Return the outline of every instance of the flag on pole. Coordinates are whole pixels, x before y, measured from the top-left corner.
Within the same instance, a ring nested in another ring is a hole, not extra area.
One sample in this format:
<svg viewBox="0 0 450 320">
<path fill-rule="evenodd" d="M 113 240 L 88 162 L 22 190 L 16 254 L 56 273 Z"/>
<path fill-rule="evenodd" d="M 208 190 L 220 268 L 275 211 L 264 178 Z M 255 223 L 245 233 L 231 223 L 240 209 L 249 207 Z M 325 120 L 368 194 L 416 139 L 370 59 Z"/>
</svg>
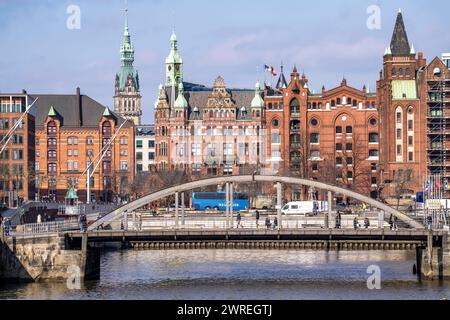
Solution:
<svg viewBox="0 0 450 320">
<path fill-rule="evenodd" d="M 265 66 L 265 71 L 266 71 L 270 72 L 273 77 L 277 75 L 277 73 L 273 66 L 271 66 L 265 65 L 264 68 Z"/>
<path fill-rule="evenodd" d="M 425 195 L 428 195 L 430 191 L 430 179 L 428 178 L 426 182 L 425 191 Z"/>
</svg>

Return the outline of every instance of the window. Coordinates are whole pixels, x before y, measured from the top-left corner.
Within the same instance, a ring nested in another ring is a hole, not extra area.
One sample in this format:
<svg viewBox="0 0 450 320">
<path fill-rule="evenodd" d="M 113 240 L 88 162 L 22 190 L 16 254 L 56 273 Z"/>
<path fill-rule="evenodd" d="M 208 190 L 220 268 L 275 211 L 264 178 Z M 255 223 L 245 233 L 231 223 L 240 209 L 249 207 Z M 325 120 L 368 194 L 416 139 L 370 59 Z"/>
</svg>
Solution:
<svg viewBox="0 0 450 320">
<path fill-rule="evenodd" d="M 409 146 L 413 146 L 413 136 L 408 136 L 408 144 Z"/>
<path fill-rule="evenodd" d="M 353 144 L 351 143 L 347 143 L 346 146 L 346 151 L 353 151 Z"/>
<path fill-rule="evenodd" d="M 348 166 L 354 165 L 353 164 L 353 158 L 351 157 L 347 157 L 346 162 Z"/>
<path fill-rule="evenodd" d="M 377 150 L 369 150 L 369 157 L 379 157 L 379 151 Z"/>
<path fill-rule="evenodd" d="M 199 143 L 193 143 L 191 146 L 192 156 L 200 156 L 201 154 L 201 147 Z"/>
<path fill-rule="evenodd" d="M 78 138 L 77 137 L 73 137 L 73 143 L 74 145 L 78 145 Z"/>
<path fill-rule="evenodd" d="M 155 146 L 155 141 L 153 140 L 149 140 L 148 143 L 148 148 L 154 148 Z"/>
<path fill-rule="evenodd" d="M 272 125 L 274 128 L 278 128 L 279 126 L 279 120 L 277 119 L 273 119 L 272 121 Z"/>
<path fill-rule="evenodd" d="M 320 134 L 316 133 L 312 133 L 310 136 L 310 143 L 312 143 L 316 144 L 320 143 Z"/>
<path fill-rule="evenodd" d="M 313 127 L 317 127 L 318 125 L 318 120 L 317 119 L 313 119 L 311 120 L 311 124 Z"/>
<path fill-rule="evenodd" d="M 341 126 L 337 126 L 336 129 L 336 134 L 342 134 L 343 130 L 342 132 L 342 127 Z"/>
<path fill-rule="evenodd" d="M 207 148 L 207 155 L 214 157 L 216 154 L 216 145 L 212 143 L 208 143 Z"/>
<path fill-rule="evenodd" d="M 411 71 L 410 68 L 406 68 L 405 72 L 406 76 L 410 76 L 411 75 Z"/>
<path fill-rule="evenodd" d="M 39 161 L 35 161 L 35 170 L 37 173 L 40 169 L 40 162 Z"/>
<path fill-rule="evenodd" d="M 413 120 L 408 120 L 408 129 L 409 131 L 413 131 L 414 129 Z"/>
<path fill-rule="evenodd" d="M 336 160 L 336 165 L 338 166 L 342 166 L 343 162 L 343 159 L 341 157 L 337 157 Z"/>
<path fill-rule="evenodd" d="M 239 156 L 248 156 L 249 154 L 249 144 L 247 143 L 239 143 Z"/>
<path fill-rule="evenodd" d="M 68 152 L 68 156 L 72 156 L 72 149 L 68 149 L 67 152 Z"/>
<path fill-rule="evenodd" d="M 128 170 L 128 162 L 126 161 L 120 161 L 120 170 Z"/>
<path fill-rule="evenodd" d="M 90 137 L 89 136 L 86 140 L 87 145 L 93 145 L 94 143 L 94 138 Z"/>
<path fill-rule="evenodd" d="M 318 170 L 318 163 L 312 163 L 312 170 L 313 172 L 317 172 Z"/>
<path fill-rule="evenodd" d="M 153 152 L 149 152 L 148 155 L 148 159 L 151 161 L 155 160 L 155 153 Z"/>
<path fill-rule="evenodd" d="M 136 160 L 138 160 L 138 161 L 143 159 L 143 153 L 141 152 L 137 152 L 136 155 Z"/>
<path fill-rule="evenodd" d="M 231 164 L 225 164 L 224 167 L 224 175 L 232 175 L 233 173 L 233 165 Z"/>
<path fill-rule="evenodd" d="M 378 133 L 369 133 L 369 143 L 379 143 L 379 137 Z"/>
<path fill-rule="evenodd" d="M 128 138 L 126 137 L 121 137 L 120 140 L 120 144 L 123 145 L 128 145 Z"/>
<path fill-rule="evenodd" d="M 57 158 L 57 154 L 56 150 L 49 150 L 48 153 L 48 158 L 51 159 L 55 159 Z"/>
<path fill-rule="evenodd" d="M 48 166 L 48 173 L 53 174 L 55 174 L 57 171 L 57 167 L 56 163 L 49 163 Z M 50 184 L 50 181 L 49 182 Z"/>
<path fill-rule="evenodd" d="M 67 169 L 70 173 L 72 170 L 73 166 L 73 162 L 72 161 L 68 161 L 67 164 Z"/>
<path fill-rule="evenodd" d="M 402 155 L 402 146 L 401 145 L 397 145 L 397 150 L 396 148 L 397 152 L 397 155 L 400 156 Z"/>
<path fill-rule="evenodd" d="M 200 175 L 201 171 L 201 164 L 193 164 L 192 167 L 192 171 L 193 175 Z"/>
<path fill-rule="evenodd" d="M 160 148 L 159 152 L 160 156 L 167 156 L 168 154 L 168 147 L 166 142 L 162 142 L 161 141 Z"/>
<path fill-rule="evenodd" d="M 141 140 L 136 140 L 136 148 L 143 148 L 143 141 Z"/>
<path fill-rule="evenodd" d="M 342 151 L 342 143 L 337 143 L 336 146 L 336 151 Z"/>
<path fill-rule="evenodd" d="M 230 143 L 224 143 L 223 146 L 224 151 L 224 155 L 233 155 L 233 145 Z"/>
<path fill-rule="evenodd" d="M 371 163 L 371 170 L 372 172 L 376 172 L 377 170 L 377 164 L 375 163 Z"/>
<path fill-rule="evenodd" d="M 413 152 L 408 152 L 408 161 L 412 162 L 413 160 L 414 162 L 414 156 Z"/>
<path fill-rule="evenodd" d="M 341 99 L 339 98 L 337 98 L 337 102 L 336 100 L 337 105 L 341 105 Z"/>
<path fill-rule="evenodd" d="M 376 184 L 377 186 L 377 178 L 375 177 L 371 177 L 371 184 L 375 186 Z"/>
<path fill-rule="evenodd" d="M 347 179 L 353 179 L 353 171 L 347 171 Z"/>
<path fill-rule="evenodd" d="M 232 126 L 227 126 L 223 127 L 223 135 L 226 136 L 232 136 L 233 134 L 233 130 Z"/>
<path fill-rule="evenodd" d="M 73 164 L 73 171 L 77 172 L 78 170 L 78 161 L 74 161 Z"/>
<path fill-rule="evenodd" d="M 102 131 L 103 135 L 106 136 L 111 136 L 111 131 L 112 131 L 110 122 L 106 122 L 103 124 Z"/>
<path fill-rule="evenodd" d="M 320 151 L 318 150 L 311 150 L 311 159 L 320 159 Z"/>
<path fill-rule="evenodd" d="M 403 123 L 402 122 L 402 115 L 401 111 L 400 111 L 396 113 L 396 122 L 399 124 Z"/>
<path fill-rule="evenodd" d="M 397 140 L 401 140 L 402 138 L 402 131 L 401 129 L 397 129 L 396 131 L 397 135 L 396 133 Z"/>
<path fill-rule="evenodd" d="M 372 126 L 376 126 L 377 124 L 377 119 L 373 118 L 372 117 L 369 121 L 370 125 Z"/>
<path fill-rule="evenodd" d="M 120 156 L 128 156 L 128 150 L 124 149 L 120 150 Z"/>
<path fill-rule="evenodd" d="M 143 170 L 143 165 L 141 164 L 137 164 L 136 167 L 137 172 L 142 172 Z"/>
<path fill-rule="evenodd" d="M 14 149 L 13 152 L 13 160 L 23 160 L 23 150 L 19 149 Z"/>
<path fill-rule="evenodd" d="M 346 129 L 346 133 L 348 134 L 352 134 L 353 133 L 353 129 L 352 126 L 347 126 Z"/>
<path fill-rule="evenodd" d="M 281 138 L 280 134 L 276 133 L 272 133 L 271 136 L 271 141 L 273 144 L 277 144 L 281 143 Z"/>
<path fill-rule="evenodd" d="M 48 135 L 52 135 L 56 134 L 57 126 L 56 128 L 56 123 L 53 121 L 52 121 L 48 123 L 47 128 L 47 133 Z M 6 118 L 5 120 L 7 120 Z"/>
<path fill-rule="evenodd" d="M 336 179 L 342 179 L 343 175 L 342 176 L 342 171 L 337 171 L 336 174 Z"/>
</svg>

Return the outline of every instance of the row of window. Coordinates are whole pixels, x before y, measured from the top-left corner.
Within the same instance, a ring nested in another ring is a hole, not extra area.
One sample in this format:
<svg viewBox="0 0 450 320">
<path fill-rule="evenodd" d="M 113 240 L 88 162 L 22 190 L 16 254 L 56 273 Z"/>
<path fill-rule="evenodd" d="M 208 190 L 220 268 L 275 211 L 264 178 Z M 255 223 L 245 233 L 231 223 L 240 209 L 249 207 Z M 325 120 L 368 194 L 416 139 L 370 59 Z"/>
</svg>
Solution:
<svg viewBox="0 0 450 320">
<path fill-rule="evenodd" d="M 149 152 L 148 155 L 148 160 L 150 161 L 154 161 L 155 159 L 155 152 Z M 141 152 L 137 152 L 136 155 L 136 160 L 141 161 L 139 160 L 143 160 L 143 153 Z"/>
<path fill-rule="evenodd" d="M 245 126 L 238 126 L 236 134 L 232 126 L 224 126 L 221 131 L 215 126 L 207 126 L 205 132 L 206 136 L 219 136 L 217 135 L 229 136 L 236 135 L 241 136 L 256 135 L 256 136 L 260 135 L 260 127 L 256 125 L 256 128 L 252 128 Z M 196 126 L 191 126 L 191 133 L 190 131 L 191 136 L 201 136 L 203 131 L 202 127 Z M 184 127 L 175 127 L 175 134 L 178 136 L 182 136 L 188 133 Z M 161 136 L 168 136 L 169 132 L 166 127 L 162 127 L 158 130 Z M 137 147 L 142 147 L 142 140 L 137 140 L 136 143 Z M 154 145 L 150 147 L 150 142 L 154 142 L 149 140 L 149 147 L 152 148 Z"/>
<path fill-rule="evenodd" d="M 136 148 L 143 148 L 143 140 L 136 140 Z M 153 140 L 148 140 L 148 148 L 154 148 L 155 146 L 155 141 Z"/>
<path fill-rule="evenodd" d="M 12 103 L 3 101 L 0 105 L 0 112 L 5 113 L 20 113 L 25 112 L 26 108 L 22 103 Z"/>
<path fill-rule="evenodd" d="M 79 162 L 77 161 L 67 161 L 67 171 L 70 172 L 78 172 L 79 170 Z M 57 164 L 52 162 L 53 163 L 48 163 L 47 168 L 48 173 L 51 174 L 56 174 L 57 172 Z M 111 171 L 111 162 L 107 161 L 103 161 L 103 169 L 106 173 L 110 173 Z M 128 161 L 120 161 L 120 170 L 124 170 L 122 171 L 128 170 Z M 40 170 L 39 162 L 37 160 L 35 164 L 36 171 Z M 92 170 L 92 162 L 88 161 L 87 162 L 87 168 L 91 167 Z"/>
<path fill-rule="evenodd" d="M 396 67 L 393 67 L 392 70 L 392 76 L 410 76 L 411 74 L 411 70 L 408 66 L 406 69 L 400 68 L 399 67 L 398 71 Z"/>
<path fill-rule="evenodd" d="M 12 152 L 12 160 L 23 160 L 24 158 L 24 153 L 22 149 L 13 149 Z M 0 155 L 0 160 L 9 160 L 10 158 L 10 151 L 9 149 L 5 149 Z"/>
<path fill-rule="evenodd" d="M 10 119 L 6 118 L 2 118 L 1 120 L 0 118 L 0 129 L 9 129 L 10 127 Z M 13 118 L 12 121 L 12 125 L 13 127 L 16 126 L 16 125 L 19 120 L 18 118 Z M 23 119 L 17 127 L 17 129 L 23 129 L 24 126 L 24 122 Z"/>
</svg>

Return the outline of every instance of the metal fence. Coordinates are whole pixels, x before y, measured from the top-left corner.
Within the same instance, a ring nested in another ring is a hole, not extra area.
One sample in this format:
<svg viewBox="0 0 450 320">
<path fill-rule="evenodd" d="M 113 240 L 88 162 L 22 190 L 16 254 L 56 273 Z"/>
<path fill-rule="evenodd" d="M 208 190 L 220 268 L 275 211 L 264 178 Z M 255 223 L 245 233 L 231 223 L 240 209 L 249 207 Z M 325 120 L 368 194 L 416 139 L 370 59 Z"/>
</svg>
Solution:
<svg viewBox="0 0 450 320">
<path fill-rule="evenodd" d="M 56 233 L 68 231 L 75 230 L 79 229 L 79 222 L 68 222 L 64 221 L 62 222 L 54 222 L 38 223 L 21 225 L 17 226 L 15 232 L 16 234 L 31 235 L 51 233 Z"/>
</svg>

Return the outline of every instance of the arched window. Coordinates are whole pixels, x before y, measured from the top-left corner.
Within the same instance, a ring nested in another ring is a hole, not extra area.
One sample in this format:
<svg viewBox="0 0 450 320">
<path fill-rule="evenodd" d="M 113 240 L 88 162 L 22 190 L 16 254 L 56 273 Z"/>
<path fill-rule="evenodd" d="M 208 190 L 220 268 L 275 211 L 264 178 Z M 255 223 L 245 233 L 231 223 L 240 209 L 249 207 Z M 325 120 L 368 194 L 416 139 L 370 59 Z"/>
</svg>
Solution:
<svg viewBox="0 0 450 320">
<path fill-rule="evenodd" d="M 56 134 L 57 129 L 56 124 L 54 121 L 50 121 L 47 126 L 47 133 L 48 135 L 52 135 Z"/>
<path fill-rule="evenodd" d="M 335 107 L 335 104 L 336 106 L 335 100 L 331 100 L 331 107 Z"/>
<path fill-rule="evenodd" d="M 392 76 L 396 76 L 396 73 L 397 71 L 395 67 L 393 67 L 392 70 Z"/>
<path fill-rule="evenodd" d="M 57 154 L 56 150 L 49 150 L 48 153 L 48 159 L 56 160 L 55 159 L 57 158 Z"/>
<path fill-rule="evenodd" d="M 48 173 L 51 174 L 56 174 L 57 170 L 57 166 L 56 163 L 49 163 L 48 166 Z"/>
<path fill-rule="evenodd" d="M 107 121 L 103 124 L 102 131 L 103 135 L 106 136 L 111 136 L 111 125 L 109 121 Z"/>
<path fill-rule="evenodd" d="M 337 98 L 337 102 L 336 100 L 337 105 L 341 105 L 341 98 Z"/>
<path fill-rule="evenodd" d="M 410 76 L 411 75 L 411 71 L 409 67 L 405 69 L 407 70 L 405 72 L 406 76 Z"/>
<path fill-rule="evenodd" d="M 346 133 L 348 134 L 352 134 L 353 133 L 353 129 L 352 126 L 347 126 L 346 129 Z"/>
<path fill-rule="evenodd" d="M 399 76 L 403 76 L 403 68 L 399 68 L 398 74 Z"/>
<path fill-rule="evenodd" d="M 291 116 L 299 116 L 300 114 L 300 105 L 298 100 L 297 99 L 293 99 L 290 104 L 290 110 Z"/>
<path fill-rule="evenodd" d="M 214 116 L 214 111 L 212 110 L 210 110 L 209 115 L 210 118 L 213 118 Z"/>
</svg>

